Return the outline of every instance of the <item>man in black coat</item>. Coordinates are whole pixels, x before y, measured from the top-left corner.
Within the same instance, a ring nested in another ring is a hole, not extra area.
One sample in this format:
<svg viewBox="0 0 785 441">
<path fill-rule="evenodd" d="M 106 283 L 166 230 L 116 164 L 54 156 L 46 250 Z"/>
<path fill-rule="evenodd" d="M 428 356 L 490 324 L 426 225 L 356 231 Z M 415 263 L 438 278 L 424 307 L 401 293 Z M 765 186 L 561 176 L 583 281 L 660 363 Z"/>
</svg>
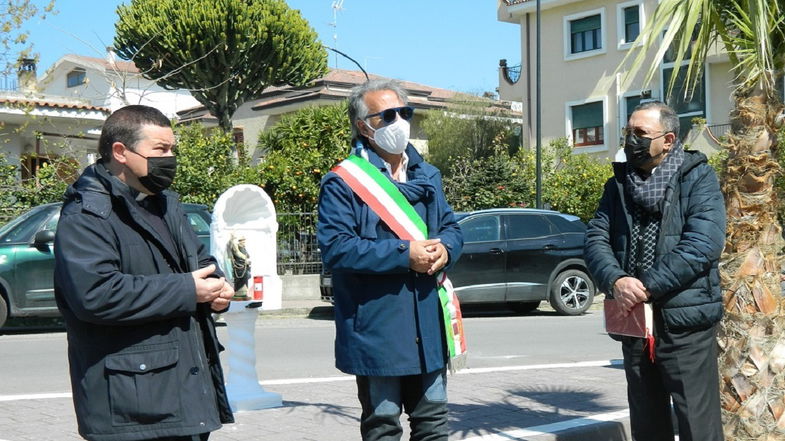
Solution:
<svg viewBox="0 0 785 441">
<path fill-rule="evenodd" d="M 685 150 L 677 138 L 680 120 L 674 110 L 660 102 L 649 102 L 637 107 L 629 119 L 625 141 L 626 163 L 614 163 L 614 176 L 608 180 L 597 212 L 589 224 L 586 237 L 585 260 L 598 286 L 628 312 L 641 301 L 653 304 L 655 342 L 652 361 L 645 339 L 624 336 L 622 340 L 633 440 L 674 440 L 671 418 L 671 400 L 678 422 L 680 441 L 718 441 L 723 439 L 720 409 L 716 341 L 717 322 L 721 319 L 723 310 L 719 282 L 718 263 L 724 244 L 726 222 L 723 198 L 716 175 L 703 154 Z"/>
<path fill-rule="evenodd" d="M 119 109 L 106 119 L 99 142 L 100 161 L 88 167 L 66 193 L 55 241 L 55 296 L 66 323 L 71 381 L 79 433 L 88 440 L 104 441 L 143 440 L 204 440 L 223 423 L 233 422 L 225 391 L 219 353 L 222 349 L 217 339 L 211 312 L 225 310 L 234 291 L 217 270 L 216 263 L 191 229 L 175 193 L 167 190 L 176 171 L 175 140 L 169 120 L 155 108 L 136 105 Z"/>
</svg>

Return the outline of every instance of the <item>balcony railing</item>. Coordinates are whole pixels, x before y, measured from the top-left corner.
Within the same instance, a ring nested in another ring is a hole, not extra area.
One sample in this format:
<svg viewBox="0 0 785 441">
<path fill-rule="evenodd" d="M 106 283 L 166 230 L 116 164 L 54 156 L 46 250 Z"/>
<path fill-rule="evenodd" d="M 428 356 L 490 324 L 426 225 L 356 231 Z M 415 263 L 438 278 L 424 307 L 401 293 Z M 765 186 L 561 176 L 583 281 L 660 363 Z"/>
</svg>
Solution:
<svg viewBox="0 0 785 441">
<path fill-rule="evenodd" d="M 18 91 L 18 81 L 16 76 L 0 76 L 0 91 Z"/>
<path fill-rule="evenodd" d="M 508 6 L 518 4 L 527 2 L 533 0 L 504 0 L 506 5 Z"/>
<path fill-rule="evenodd" d="M 517 83 L 520 78 L 521 74 L 521 65 L 511 66 L 507 66 L 507 59 L 501 59 L 499 65 L 502 72 L 504 78 L 509 84 L 513 84 Z"/>
<path fill-rule="evenodd" d="M 714 125 L 707 125 L 706 128 L 709 135 L 714 141 L 719 143 L 720 139 L 728 135 L 731 131 L 731 124 L 718 124 Z"/>
</svg>

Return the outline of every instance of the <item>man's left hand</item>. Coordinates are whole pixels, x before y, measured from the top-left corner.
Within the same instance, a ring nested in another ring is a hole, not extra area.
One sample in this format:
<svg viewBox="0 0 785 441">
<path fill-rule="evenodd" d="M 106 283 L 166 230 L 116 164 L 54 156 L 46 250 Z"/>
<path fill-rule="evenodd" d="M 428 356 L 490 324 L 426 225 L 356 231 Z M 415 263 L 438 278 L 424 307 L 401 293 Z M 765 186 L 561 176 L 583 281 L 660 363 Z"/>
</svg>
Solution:
<svg viewBox="0 0 785 441">
<path fill-rule="evenodd" d="M 433 275 L 440 270 L 447 264 L 449 257 L 448 253 L 445 246 L 441 243 L 437 243 L 439 244 L 432 245 L 427 248 L 427 251 L 432 254 L 433 262 L 431 266 L 427 272 L 429 275 Z"/>
<path fill-rule="evenodd" d="M 229 283 L 224 280 L 224 284 L 218 297 L 212 300 L 211 305 L 211 309 L 214 311 L 222 311 L 228 308 L 230 302 L 235 293 L 234 289 L 232 287 Z"/>
</svg>

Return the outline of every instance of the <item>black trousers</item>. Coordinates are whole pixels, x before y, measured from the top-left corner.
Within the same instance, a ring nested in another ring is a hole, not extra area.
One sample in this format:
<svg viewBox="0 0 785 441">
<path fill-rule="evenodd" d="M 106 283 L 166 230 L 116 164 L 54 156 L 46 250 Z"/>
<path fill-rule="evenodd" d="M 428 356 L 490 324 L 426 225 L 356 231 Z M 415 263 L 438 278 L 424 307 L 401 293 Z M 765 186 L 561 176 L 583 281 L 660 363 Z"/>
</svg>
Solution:
<svg viewBox="0 0 785 441">
<path fill-rule="evenodd" d="M 644 350 L 644 339 L 623 337 L 622 342 L 625 372 L 627 378 L 632 436 L 634 441 L 673 441 L 674 437 L 670 403 L 672 399 L 677 421 L 680 441 L 723 441 L 719 392 L 719 379 L 717 361 L 716 324 L 708 329 L 679 332 L 665 332 L 659 312 L 655 308 L 655 360 L 653 364 L 649 359 L 648 352 Z"/>
</svg>

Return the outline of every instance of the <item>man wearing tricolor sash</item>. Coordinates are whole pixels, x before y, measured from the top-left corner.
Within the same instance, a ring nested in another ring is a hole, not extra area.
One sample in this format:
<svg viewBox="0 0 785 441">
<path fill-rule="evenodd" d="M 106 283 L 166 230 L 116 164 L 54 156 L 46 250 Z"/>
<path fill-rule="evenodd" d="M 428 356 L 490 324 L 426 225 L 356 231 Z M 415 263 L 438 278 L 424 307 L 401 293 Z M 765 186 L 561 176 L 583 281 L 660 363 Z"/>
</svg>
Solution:
<svg viewBox="0 0 785 441">
<path fill-rule="evenodd" d="M 371 81 L 355 88 L 349 98 L 349 115 L 353 132 L 352 155 L 327 174 L 322 182 L 319 204 L 318 240 L 325 268 L 331 271 L 335 306 L 336 339 L 335 344 L 336 368 L 357 376 L 358 396 L 362 407 L 361 432 L 363 440 L 384 440 L 401 439 L 400 416 L 403 409 L 409 416 L 412 440 L 447 440 L 446 368 L 450 359 L 455 369 L 462 360 L 466 350 L 458 306 L 445 272 L 459 258 L 463 243 L 462 234 L 444 195 L 439 171 L 425 161 L 409 142 L 409 123 L 414 114 L 399 83 L 390 81 Z"/>
</svg>

